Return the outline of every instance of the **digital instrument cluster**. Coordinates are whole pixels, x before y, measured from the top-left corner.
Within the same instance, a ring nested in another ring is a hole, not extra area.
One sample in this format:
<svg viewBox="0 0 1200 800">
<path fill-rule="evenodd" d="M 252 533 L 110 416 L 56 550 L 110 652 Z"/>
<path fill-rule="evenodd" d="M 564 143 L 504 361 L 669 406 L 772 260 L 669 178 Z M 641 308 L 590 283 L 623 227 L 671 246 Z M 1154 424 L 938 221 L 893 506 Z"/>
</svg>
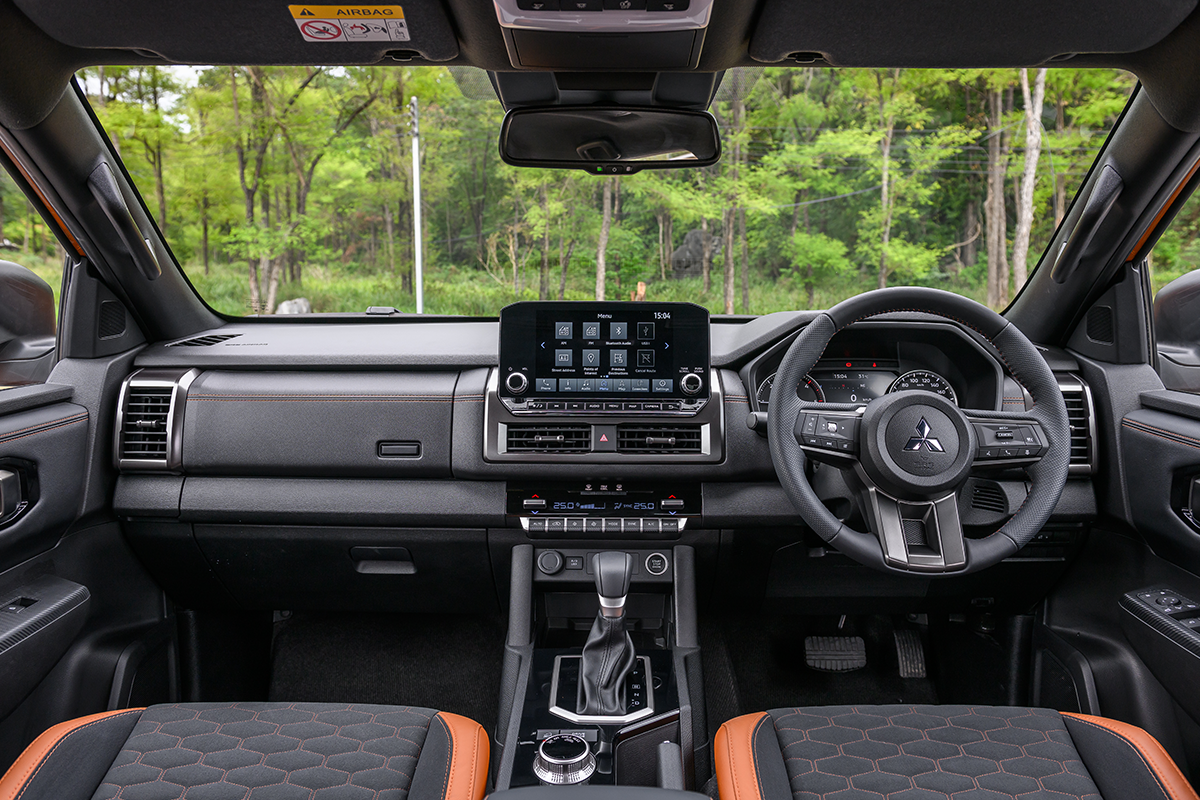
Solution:
<svg viewBox="0 0 1200 800">
<path fill-rule="evenodd" d="M 894 370 L 860 367 L 849 361 L 844 369 L 816 368 L 805 376 L 797 392 L 800 399 L 812 402 L 843 403 L 867 403 L 885 394 L 909 390 L 925 391 L 938 394 L 957 404 L 958 400 L 955 391 L 947 379 L 929 370 L 918 369 L 899 374 Z M 760 409 L 767 410 L 776 375 L 772 373 L 759 384 L 757 398 Z"/>
</svg>

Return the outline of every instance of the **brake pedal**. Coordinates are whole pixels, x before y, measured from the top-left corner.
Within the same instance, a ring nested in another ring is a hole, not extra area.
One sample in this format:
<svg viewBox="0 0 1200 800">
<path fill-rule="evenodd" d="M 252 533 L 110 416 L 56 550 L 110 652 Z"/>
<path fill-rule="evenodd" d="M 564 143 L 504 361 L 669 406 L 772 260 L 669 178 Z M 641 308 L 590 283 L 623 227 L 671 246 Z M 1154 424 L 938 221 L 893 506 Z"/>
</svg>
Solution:
<svg viewBox="0 0 1200 800">
<path fill-rule="evenodd" d="M 927 675 L 925 655 L 923 643 L 919 632 L 915 630 L 895 630 L 894 635 L 900 678 L 925 678 Z"/>
<path fill-rule="evenodd" d="M 825 672 L 848 672 L 860 669 L 867 665 L 865 642 L 860 636 L 811 636 L 804 639 L 806 665 L 813 670 Z"/>
</svg>

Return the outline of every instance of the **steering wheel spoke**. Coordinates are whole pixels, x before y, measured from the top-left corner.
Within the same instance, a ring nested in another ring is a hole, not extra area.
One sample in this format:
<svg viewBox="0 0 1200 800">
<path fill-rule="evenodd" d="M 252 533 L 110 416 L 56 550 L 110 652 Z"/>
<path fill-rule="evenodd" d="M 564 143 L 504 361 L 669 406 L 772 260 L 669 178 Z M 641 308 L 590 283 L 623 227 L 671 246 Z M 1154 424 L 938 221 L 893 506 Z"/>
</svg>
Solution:
<svg viewBox="0 0 1200 800">
<path fill-rule="evenodd" d="M 1034 465 L 1047 453 L 1049 442 L 1045 430 L 1037 419 L 1029 415 L 1015 415 L 968 411 L 966 415 L 975 432 L 977 444 L 973 468 L 1002 468 Z"/>
<path fill-rule="evenodd" d="M 966 563 L 966 547 L 961 520 L 959 515 L 957 492 L 952 492 L 939 499 L 927 501 L 906 501 L 893 498 L 873 486 L 866 489 L 866 516 L 869 527 L 879 540 L 885 562 L 891 567 L 917 572 L 941 573 L 961 569 Z"/>
<path fill-rule="evenodd" d="M 857 459 L 859 450 L 859 428 L 864 408 L 856 404 L 827 404 L 801 401 L 801 406 L 796 418 L 793 434 L 797 442 L 808 456 L 814 460 L 844 466 L 852 465 Z"/>
</svg>

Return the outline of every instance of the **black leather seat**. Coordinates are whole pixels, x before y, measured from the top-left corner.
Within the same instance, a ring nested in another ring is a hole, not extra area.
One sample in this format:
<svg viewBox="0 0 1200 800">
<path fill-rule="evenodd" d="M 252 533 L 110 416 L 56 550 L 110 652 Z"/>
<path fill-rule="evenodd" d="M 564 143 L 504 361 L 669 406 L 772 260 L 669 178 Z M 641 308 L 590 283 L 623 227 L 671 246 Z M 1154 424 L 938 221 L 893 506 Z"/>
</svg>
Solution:
<svg viewBox="0 0 1200 800">
<path fill-rule="evenodd" d="M 1198 800 L 1195 791 L 1159 743 L 1142 729 L 1114 720 L 1033 708 L 945 706 L 842 706 L 774 710 L 735 718 L 721 727 L 713 744 L 720 800 L 882 800 L 999 800 L 1019 797 L 1023 800 L 1090 798 L 1109 800 Z"/>
<path fill-rule="evenodd" d="M 375 705 L 261 703 L 167 705 L 108 712 L 65 722 L 51 728 L 31 744 L 0 781 L 0 798 L 7 800 L 169 800 L 186 797 L 192 800 L 313 800 L 480 800 L 485 792 L 490 741 L 480 725 L 464 717 L 428 709 Z"/>
</svg>

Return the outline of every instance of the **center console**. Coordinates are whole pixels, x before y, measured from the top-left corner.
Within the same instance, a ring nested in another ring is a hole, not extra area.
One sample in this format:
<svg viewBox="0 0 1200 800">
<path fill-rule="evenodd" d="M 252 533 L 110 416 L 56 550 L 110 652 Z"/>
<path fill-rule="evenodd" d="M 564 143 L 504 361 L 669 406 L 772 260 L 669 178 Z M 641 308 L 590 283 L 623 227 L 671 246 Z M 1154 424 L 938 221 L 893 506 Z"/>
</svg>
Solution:
<svg viewBox="0 0 1200 800">
<path fill-rule="evenodd" d="M 509 615 L 498 744 L 497 790 L 540 785 L 686 788 L 694 783 L 696 748 L 697 737 L 704 739 L 698 639 L 695 623 L 694 553 L 691 547 L 543 547 L 520 545 L 513 548 Z"/>
</svg>

